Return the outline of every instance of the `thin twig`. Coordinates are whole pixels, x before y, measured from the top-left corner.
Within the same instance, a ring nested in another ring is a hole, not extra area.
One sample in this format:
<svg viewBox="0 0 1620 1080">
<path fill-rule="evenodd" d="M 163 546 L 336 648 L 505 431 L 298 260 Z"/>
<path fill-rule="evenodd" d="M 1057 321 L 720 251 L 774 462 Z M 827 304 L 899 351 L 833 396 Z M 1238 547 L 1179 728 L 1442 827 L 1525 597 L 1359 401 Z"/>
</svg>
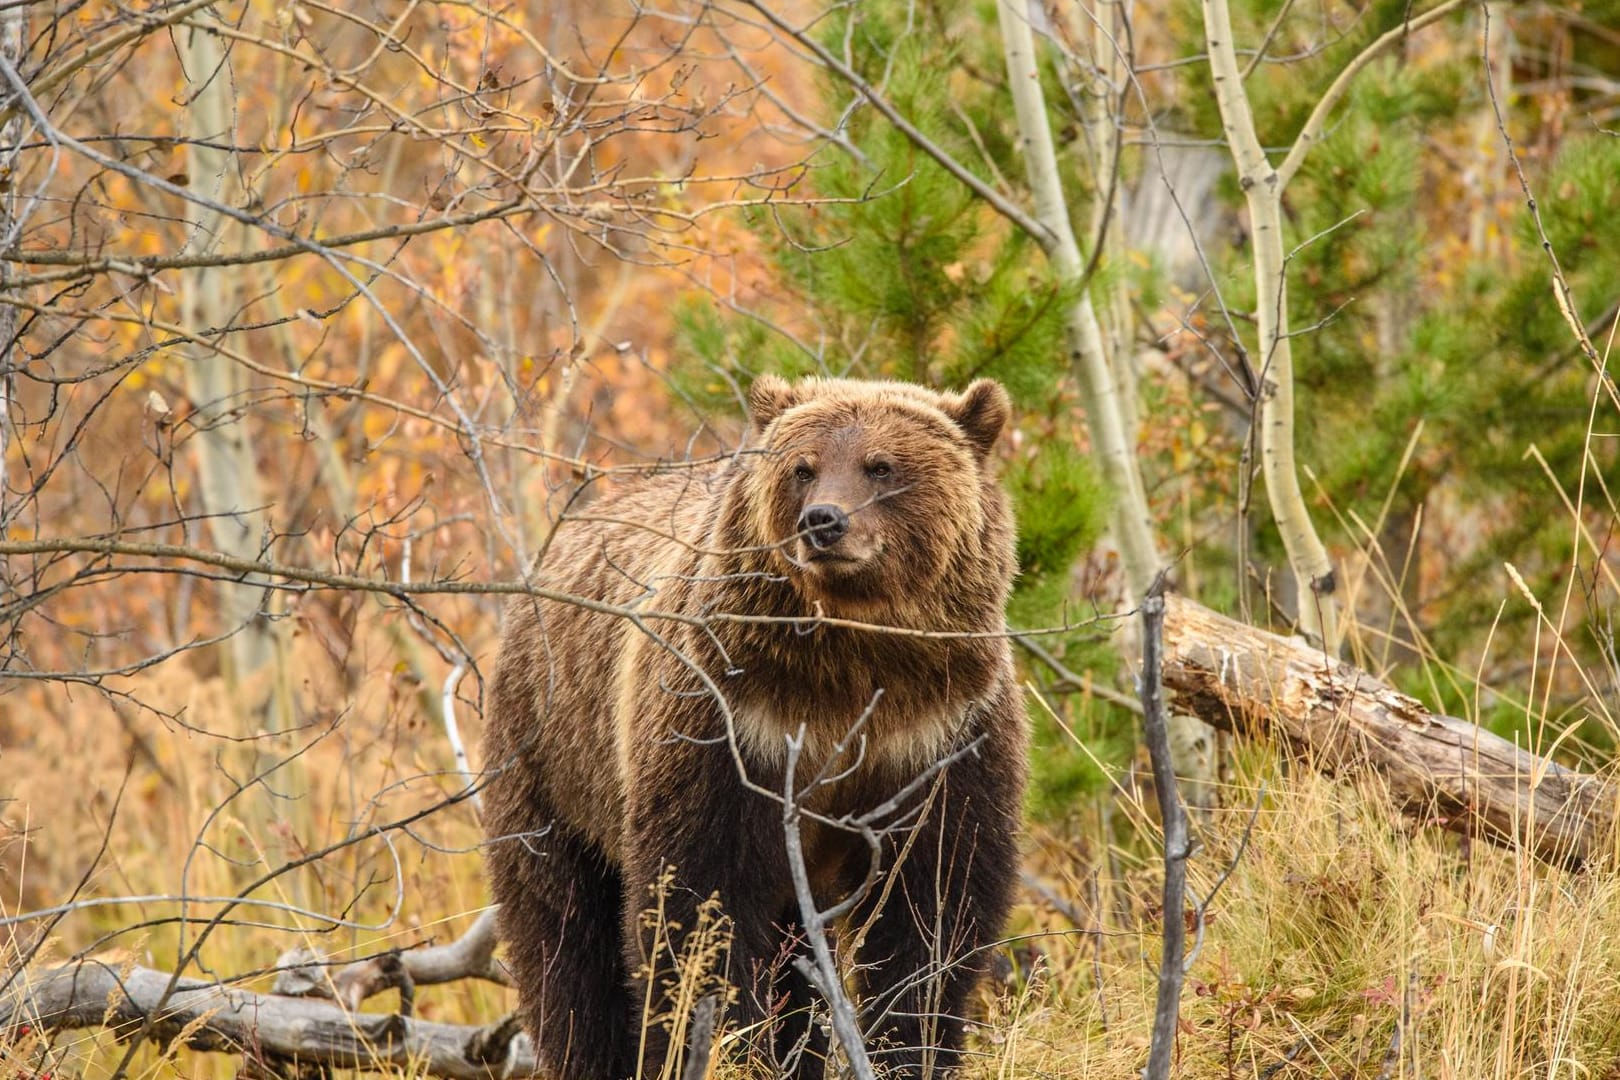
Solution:
<svg viewBox="0 0 1620 1080">
<path fill-rule="evenodd" d="M 1492 74 L 1489 41 L 1491 12 L 1489 3 L 1480 3 L 1484 21 L 1481 53 L 1484 64 L 1486 85 L 1499 133 L 1523 193 L 1542 248 L 1551 265 L 1555 295 L 1562 313 L 1574 332 L 1581 350 L 1588 360 L 1601 370 L 1603 365 L 1577 316 L 1578 312 L 1573 295 L 1557 254 L 1545 229 L 1536 198 L 1525 173 L 1510 134 Z"/>
<path fill-rule="evenodd" d="M 1075 673 L 1036 640 L 1024 634 L 1018 634 L 1013 638 L 1018 644 L 1048 667 L 1057 677 L 1057 682 L 1051 688 L 1058 691 L 1087 694 L 1140 715 L 1142 711 L 1141 702 L 1137 699 L 1101 684 L 1088 676 Z"/>
</svg>

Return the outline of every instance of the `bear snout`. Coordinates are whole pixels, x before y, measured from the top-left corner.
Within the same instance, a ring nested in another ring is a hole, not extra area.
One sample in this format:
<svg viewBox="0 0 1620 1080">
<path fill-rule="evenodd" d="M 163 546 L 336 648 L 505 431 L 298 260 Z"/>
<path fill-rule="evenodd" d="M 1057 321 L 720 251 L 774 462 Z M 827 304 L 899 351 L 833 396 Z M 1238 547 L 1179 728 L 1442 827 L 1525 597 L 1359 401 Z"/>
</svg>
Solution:
<svg viewBox="0 0 1620 1080">
<path fill-rule="evenodd" d="M 849 531 L 849 518 L 842 508 L 830 503 L 821 503 L 808 506 L 801 515 L 798 524 L 799 531 L 817 551 L 824 550 L 838 543 Z"/>
</svg>

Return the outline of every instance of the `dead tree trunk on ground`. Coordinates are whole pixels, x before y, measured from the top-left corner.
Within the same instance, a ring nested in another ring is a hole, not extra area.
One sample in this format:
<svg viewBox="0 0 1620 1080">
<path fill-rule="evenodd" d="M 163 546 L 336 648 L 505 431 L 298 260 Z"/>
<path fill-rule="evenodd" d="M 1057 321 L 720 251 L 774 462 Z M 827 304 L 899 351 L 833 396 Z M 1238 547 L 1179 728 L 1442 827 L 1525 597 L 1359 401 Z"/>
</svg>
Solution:
<svg viewBox="0 0 1620 1080">
<path fill-rule="evenodd" d="M 506 981 L 494 958 L 493 908 L 480 917 L 462 938 L 444 945 L 391 953 L 344 966 L 331 975 L 315 956 L 282 958 L 293 964 L 277 980 L 275 993 L 259 993 L 211 980 L 185 978 L 170 992 L 171 974 L 142 967 L 122 968 L 91 959 L 20 976 L 0 999 L 0 1045 L 63 1030 L 104 1027 L 127 1038 L 153 1016 L 149 1038 L 164 1045 L 179 1036 L 190 1049 L 243 1054 L 265 1075 L 302 1076 L 302 1066 L 396 1072 L 403 1068 L 446 1080 L 497 1080 L 534 1075 L 539 1067 L 531 1044 L 512 1016 L 483 1027 L 425 1021 L 409 1015 L 416 985 L 475 978 Z M 363 1000 L 390 987 L 401 990 L 401 1008 L 393 1013 L 355 1011 Z"/>
<path fill-rule="evenodd" d="M 1169 597 L 1165 633 L 1164 682 L 1178 694 L 1179 705 L 1224 731 L 1268 733 L 1329 775 L 1377 772 L 1409 811 L 1438 818 L 1446 827 L 1518 846 L 1547 861 L 1566 865 L 1614 855 L 1616 811 L 1620 790 L 1612 780 L 1574 771 L 1534 754 L 1465 720 L 1433 713 L 1417 701 L 1357 669 L 1325 656 L 1321 648 L 1299 639 L 1286 639 L 1226 618 L 1183 598 Z"/>
</svg>

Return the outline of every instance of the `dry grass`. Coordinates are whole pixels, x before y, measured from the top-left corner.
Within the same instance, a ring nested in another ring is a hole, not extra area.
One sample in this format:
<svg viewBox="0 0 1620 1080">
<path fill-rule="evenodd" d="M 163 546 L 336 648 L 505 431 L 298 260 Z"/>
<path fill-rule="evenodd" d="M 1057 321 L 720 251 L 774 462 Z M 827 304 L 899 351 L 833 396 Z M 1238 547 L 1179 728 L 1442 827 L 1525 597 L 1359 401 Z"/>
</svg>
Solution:
<svg viewBox="0 0 1620 1080">
<path fill-rule="evenodd" d="M 1188 976 L 1178 1074 L 1189 1077 L 1596 1077 L 1620 1075 L 1620 936 L 1612 931 L 1620 899 L 1620 876 L 1609 866 L 1574 872 L 1539 866 L 1522 853 L 1460 840 L 1397 813 L 1374 783 L 1329 781 L 1249 747 L 1226 790 L 1226 807 L 1207 823 L 1191 882 L 1204 895 L 1249 831 L 1247 847 L 1213 905 L 1205 942 Z M 358 697 L 330 734 L 311 728 L 286 739 L 311 745 L 278 782 L 300 798 L 271 798 L 259 790 L 231 801 L 228 772 L 251 759 L 248 748 L 181 732 L 149 732 L 153 761 L 136 761 L 110 829 L 111 804 L 130 755 L 103 703 L 80 699 L 75 705 L 106 718 L 108 737 L 86 740 L 66 726 L 36 732 L 29 750 L 9 752 L 17 821 L 39 831 L 4 898 L 6 909 L 67 895 L 105 833 L 109 852 L 85 887 L 89 895 L 235 892 L 257 870 L 434 799 L 455 788 L 438 732 L 404 719 L 409 710 L 384 680 Z M 1146 1052 L 1160 922 L 1154 824 L 1138 802 L 1120 798 L 1107 836 L 1096 812 L 1030 839 L 1029 866 L 1064 899 L 1063 911 L 1031 893 L 1008 932 L 1025 973 L 988 997 L 968 1074 L 983 1077 L 1135 1077 Z M 462 805 L 444 811 L 393 847 L 373 842 L 337 853 L 255 895 L 347 916 L 375 927 L 308 934 L 285 911 L 243 910 L 257 925 L 220 927 L 201 954 L 207 968 L 227 975 L 262 970 L 300 941 L 339 957 L 454 935 L 483 903 L 473 813 Z M 47 1057 L 15 1047 L 3 1075 L 106 1076 L 123 1049 L 108 1038 L 81 1032 L 62 1034 Z M 101 935 L 174 912 L 174 904 L 153 903 L 86 910 L 61 924 L 43 960 L 89 946 Z M 485 985 L 457 984 L 420 991 L 419 1015 L 437 1019 L 487 1022 L 512 1005 L 508 993 Z M 151 966 L 171 965 L 182 938 L 174 924 L 159 924 L 107 940 L 100 951 Z M 134 1076 L 234 1076 L 230 1057 L 143 1049 Z M 220 687 L 203 682 L 188 690 L 194 724 L 229 711 Z M 404 907 L 389 922 L 397 880 Z"/>
<path fill-rule="evenodd" d="M 1270 777 L 1245 853 L 1214 903 L 1206 941 L 1188 976 L 1179 1049 L 1181 1075 L 1190 1077 L 1413 1076 L 1448 1078 L 1616 1075 L 1620 1065 L 1620 941 L 1611 931 L 1620 882 L 1611 866 L 1576 873 L 1539 866 L 1526 855 L 1457 839 L 1397 816 L 1376 783 L 1343 784 L 1307 774 Z M 1014 1066 L 987 1062 L 984 1075 L 1131 1077 L 1140 1066 L 1153 1004 L 1157 919 L 1151 851 L 1117 852 L 1123 873 L 1101 876 L 1107 938 L 1099 958 L 1103 1004 L 1099 1007 L 1091 941 L 1063 934 L 1063 922 L 1042 911 L 1029 914 L 1031 927 L 1045 932 L 1045 973 L 1004 1009 L 1007 1019 L 991 1040 Z M 1229 792 L 1232 803 L 1214 819 L 1191 876 L 1203 896 L 1245 832 L 1260 773 L 1275 773 L 1275 763 L 1262 757 Z"/>
<path fill-rule="evenodd" d="M 1262 746 L 1239 746 L 1219 810 L 1203 823 L 1189 881 L 1202 897 L 1228 867 L 1183 996 L 1177 1075 L 1192 1078 L 1620 1079 L 1620 866 L 1554 869 L 1518 850 L 1462 840 L 1394 807 L 1375 779 L 1328 780 Z M 231 896 L 264 871 L 433 804 L 462 788 L 443 735 L 426 716 L 420 691 L 446 675 L 429 660 L 418 675 L 397 658 L 410 633 L 373 608 L 340 663 L 309 636 L 289 633 L 282 653 L 294 733 L 239 741 L 239 700 L 220 676 L 174 664 L 121 688 L 184 721 L 174 722 L 83 690 L 41 687 L 0 700 L 6 804 L 0 804 L 0 915 L 57 903 L 72 896 Z M 1063 828 L 1031 829 L 1026 866 L 1052 895 L 1029 892 L 1008 929 L 1016 976 L 985 994 L 966 1075 L 974 1078 L 1134 1080 L 1146 1056 L 1161 925 L 1157 826 L 1142 799 L 1122 794 L 1083 806 Z M 335 928 L 278 908 L 243 906 L 211 934 L 194 968 L 230 977 L 265 971 L 288 948 L 304 944 L 339 960 L 458 935 L 485 904 L 473 808 L 460 803 L 405 831 L 349 845 L 256 891 L 253 897 L 341 917 L 354 925 Z M 1618 603 L 1612 556 L 1587 514 L 1573 513 L 1572 544 L 1585 564 L 1564 596 L 1541 607 L 1524 685 L 1514 692 L 1537 745 L 1558 744 L 1575 716 L 1557 702 L 1575 700 L 1607 732 L 1620 733 L 1606 704 L 1620 671 L 1579 670 L 1572 639 Z M 174 923 L 175 903 L 162 900 L 89 908 L 56 924 L 36 966 L 88 949 L 110 960 L 168 969 L 197 936 Z M 106 1079 L 124 1051 L 104 1034 L 65 1032 L 47 1048 L 33 1040 L 0 1050 L 0 1080 Z M 427 1019 L 487 1023 L 513 1007 L 511 992 L 466 981 L 419 991 L 416 1012 Z M 131 1076 L 214 1080 L 235 1076 L 238 1059 L 150 1046 L 139 1051 Z M 1399 575 L 1366 530 L 1367 548 L 1346 574 L 1351 590 L 1382 591 L 1399 621 Z M 708 935 L 691 959 L 691 1002 L 708 989 L 708 965 L 725 944 Z M 477 655 L 492 653 L 492 620 L 465 613 L 459 628 Z M 1469 678 L 1412 635 L 1435 685 Z M 1608 489 L 1590 476 L 1598 516 L 1620 521 Z M 1383 639 L 1365 627 L 1351 645 L 1366 660 Z M 264 783 L 239 792 L 240 778 L 284 760 Z M 0 968 L 15 957 L 21 938 L 0 941 Z M 464 708 L 465 736 L 477 744 L 477 717 Z M 1521 604 L 1520 585 L 1503 580 L 1501 595 Z M 192 914 L 224 910 L 199 902 Z M 367 1007 L 392 1008 L 391 994 Z"/>
</svg>

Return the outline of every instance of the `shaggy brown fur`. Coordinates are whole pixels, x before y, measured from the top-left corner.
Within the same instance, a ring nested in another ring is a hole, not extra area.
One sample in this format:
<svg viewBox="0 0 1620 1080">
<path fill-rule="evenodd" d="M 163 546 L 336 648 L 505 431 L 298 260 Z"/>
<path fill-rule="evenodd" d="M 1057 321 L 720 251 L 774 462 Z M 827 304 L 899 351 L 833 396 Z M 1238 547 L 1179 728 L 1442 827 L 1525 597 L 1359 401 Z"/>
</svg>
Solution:
<svg viewBox="0 0 1620 1080">
<path fill-rule="evenodd" d="M 904 384 L 760 378 L 751 393 L 753 451 L 710 473 L 657 475 L 601 502 L 557 532 L 537 574 L 539 584 L 615 604 L 692 615 L 727 613 L 801 620 L 820 615 L 920 630 L 990 632 L 988 637 L 903 636 L 802 621 L 635 622 L 566 604 L 526 599 L 512 606 L 489 702 L 487 823 L 492 838 L 488 867 L 526 1020 L 546 1065 L 564 1080 L 616 1080 L 636 1073 L 657 1078 L 669 1047 L 660 1015 L 671 962 L 703 899 L 718 894 L 731 928 L 727 977 L 739 989 L 728 1015 L 733 1028 L 757 1023 L 754 1051 L 780 1060 L 801 1039 L 800 1076 L 819 1071 L 822 1036 L 803 1021 L 811 991 L 781 960 L 794 949 L 797 913 L 785 852 L 780 805 L 742 782 L 781 792 L 787 734 L 807 733 L 798 778 L 811 778 L 879 692 L 861 746 L 828 770 L 842 777 L 817 791 L 814 809 L 832 816 L 870 811 L 953 750 L 981 740 L 892 817 L 906 826 L 886 839 L 885 879 L 850 922 L 870 925 L 857 948 L 867 1020 L 881 1016 L 873 1056 L 894 1075 L 915 1076 L 956 1062 L 967 995 L 988 961 L 983 947 L 1000 932 L 1016 875 L 1015 839 L 1025 778 L 1026 720 L 1006 638 L 1003 608 L 1014 569 L 1012 520 L 989 454 L 1008 417 L 1006 392 L 986 379 L 955 395 Z M 806 862 L 823 906 L 858 888 L 869 866 L 867 845 L 839 829 L 805 824 Z M 667 866 L 674 870 L 663 906 L 676 942 L 652 942 L 641 919 Z"/>
</svg>

